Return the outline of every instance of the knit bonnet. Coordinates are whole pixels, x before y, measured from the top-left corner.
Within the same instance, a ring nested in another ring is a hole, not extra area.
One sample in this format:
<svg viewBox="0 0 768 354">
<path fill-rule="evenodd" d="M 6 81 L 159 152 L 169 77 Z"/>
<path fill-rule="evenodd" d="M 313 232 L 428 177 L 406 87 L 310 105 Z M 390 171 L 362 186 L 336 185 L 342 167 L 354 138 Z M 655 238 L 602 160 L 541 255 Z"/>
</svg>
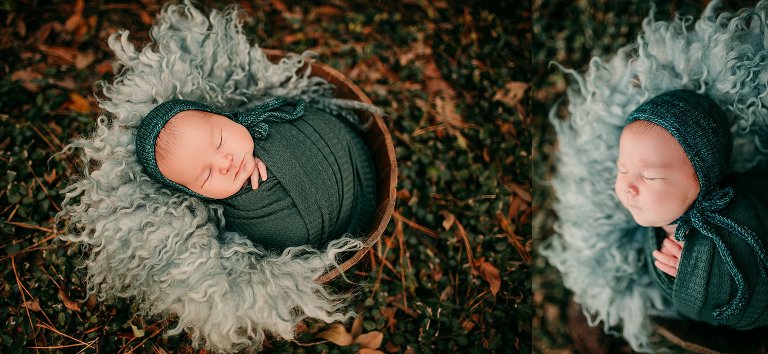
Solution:
<svg viewBox="0 0 768 354">
<path fill-rule="evenodd" d="M 150 111 L 142 120 L 137 130 L 135 151 L 138 161 L 142 166 L 146 174 L 156 181 L 174 190 L 181 192 L 206 200 L 212 200 L 195 192 L 167 178 L 160 172 L 156 158 L 156 142 L 159 134 L 163 127 L 178 113 L 189 110 L 197 110 L 222 115 L 246 127 L 254 138 L 265 138 L 269 129 L 264 120 L 278 122 L 294 120 L 304 115 L 304 101 L 300 99 L 293 102 L 294 108 L 292 112 L 286 112 L 282 107 L 289 103 L 285 98 L 275 98 L 247 112 L 234 111 L 230 112 L 222 112 L 203 103 L 179 99 L 174 99 L 161 103 Z"/>
<path fill-rule="evenodd" d="M 761 261 L 757 266 L 764 277 L 768 258 L 758 238 L 752 230 L 722 215 L 723 210 L 734 200 L 734 187 L 721 185 L 727 171 L 732 147 L 732 138 L 727 118 L 718 105 L 710 97 L 688 90 L 676 90 L 663 93 L 643 103 L 628 116 L 627 124 L 639 120 L 651 122 L 660 126 L 669 132 L 681 145 L 692 165 L 699 179 L 700 191 L 696 199 L 688 210 L 672 224 L 677 224 L 674 236 L 679 241 L 685 241 L 692 229 L 712 240 L 718 252 L 714 257 L 721 257 L 735 283 L 736 293 L 725 306 L 714 309 L 713 316 L 717 324 L 724 324 L 738 314 L 743 313 L 749 296 L 742 270 L 737 269 L 731 252 L 723 241 L 723 233 L 727 232 L 745 241 Z M 688 295 L 674 301 L 684 307 L 695 301 L 691 301 Z M 702 264 L 681 264 L 681 268 L 706 267 Z M 703 289 L 694 289 L 690 292 L 683 290 L 679 293 L 694 294 L 698 291 L 700 297 Z"/>
</svg>

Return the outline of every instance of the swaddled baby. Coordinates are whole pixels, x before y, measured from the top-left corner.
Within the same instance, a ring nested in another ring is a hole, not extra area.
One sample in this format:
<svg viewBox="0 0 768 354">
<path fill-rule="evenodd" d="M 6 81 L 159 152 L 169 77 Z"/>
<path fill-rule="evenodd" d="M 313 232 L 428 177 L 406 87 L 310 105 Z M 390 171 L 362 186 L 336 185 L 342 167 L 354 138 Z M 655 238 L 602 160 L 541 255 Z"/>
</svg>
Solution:
<svg viewBox="0 0 768 354">
<path fill-rule="evenodd" d="M 708 97 L 689 90 L 677 90 L 664 93 L 645 102 L 630 114 L 621 136 L 615 190 L 618 197 L 639 225 L 648 227 L 649 237 L 647 256 L 653 277 L 662 292 L 671 299 L 676 310 L 685 317 L 714 324 L 746 329 L 768 325 L 768 258 L 764 249 L 768 241 L 768 174 L 758 173 L 726 176 L 732 144 L 728 121 L 720 108 Z"/>
<path fill-rule="evenodd" d="M 347 233 L 358 236 L 364 232 L 375 211 L 375 174 L 369 152 L 356 126 L 346 119 L 340 119 L 325 112 L 307 107 L 303 100 L 290 101 L 278 97 L 247 112 L 222 112 L 202 103 L 183 100 L 173 100 L 161 103 L 142 119 L 136 138 L 136 154 L 146 173 L 152 178 L 170 188 L 224 206 L 224 227 L 228 230 L 238 232 L 256 244 L 279 251 L 288 247 L 307 245 L 318 247 Z"/>
<path fill-rule="evenodd" d="M 649 227 L 648 259 L 654 279 L 664 294 L 671 299 L 676 310 L 684 316 L 695 320 L 742 329 L 768 325 L 768 260 L 764 248 L 768 241 L 768 194 L 765 187 L 768 175 L 757 173 L 726 176 L 732 142 L 728 121 L 720 108 L 709 98 L 689 90 L 677 90 L 664 93 L 645 102 L 630 114 L 621 137 L 617 167 L 616 194 L 638 224 Z"/>
</svg>

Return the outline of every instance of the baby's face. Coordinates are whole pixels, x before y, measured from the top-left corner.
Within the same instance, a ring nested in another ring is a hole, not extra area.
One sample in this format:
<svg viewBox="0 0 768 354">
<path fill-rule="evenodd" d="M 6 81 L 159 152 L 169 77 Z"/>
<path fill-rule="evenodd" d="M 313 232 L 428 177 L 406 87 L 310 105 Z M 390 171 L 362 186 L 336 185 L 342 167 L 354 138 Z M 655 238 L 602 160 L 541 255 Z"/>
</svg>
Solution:
<svg viewBox="0 0 768 354">
<path fill-rule="evenodd" d="M 254 142 L 248 130 L 243 126 L 223 116 L 202 111 L 188 110 L 179 113 L 171 119 L 175 132 L 170 132 L 170 147 L 165 158 L 157 161 L 160 172 L 169 179 L 201 195 L 215 199 L 221 199 L 233 195 L 246 184 L 255 168 L 255 161 L 253 156 Z M 161 130 L 161 136 L 165 133 Z"/>
<path fill-rule="evenodd" d="M 618 173 L 615 185 L 615 192 L 621 202 L 631 213 L 634 219 L 639 225 L 649 227 L 659 227 L 669 225 L 682 215 L 694 202 L 700 190 L 700 186 L 692 165 L 688 159 L 682 147 L 670 133 L 660 127 L 653 131 L 641 131 L 625 129 L 621 136 L 617 165 Z"/>
</svg>

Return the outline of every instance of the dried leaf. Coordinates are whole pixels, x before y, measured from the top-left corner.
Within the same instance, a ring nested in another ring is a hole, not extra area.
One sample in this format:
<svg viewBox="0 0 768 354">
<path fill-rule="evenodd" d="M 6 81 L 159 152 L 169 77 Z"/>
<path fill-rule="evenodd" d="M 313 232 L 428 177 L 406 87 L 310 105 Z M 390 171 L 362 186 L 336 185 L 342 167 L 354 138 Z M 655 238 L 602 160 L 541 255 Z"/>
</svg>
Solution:
<svg viewBox="0 0 768 354">
<path fill-rule="evenodd" d="M 22 307 L 34 312 L 41 311 L 41 308 L 38 300 L 36 299 L 32 299 L 34 300 L 28 300 L 22 303 L 21 306 Z"/>
<path fill-rule="evenodd" d="M 471 127 L 477 128 L 476 125 L 466 123 L 458 113 L 454 99 L 448 95 L 440 95 L 434 99 L 436 117 L 438 121 L 445 123 L 453 127 L 462 129 L 473 128 Z"/>
<path fill-rule="evenodd" d="M 530 203 L 532 200 L 531 192 L 530 191 L 530 187 L 521 185 L 513 183 L 509 182 L 511 183 L 505 184 L 505 186 L 509 191 L 513 192 L 519 196 L 525 201 Z"/>
<path fill-rule="evenodd" d="M 67 32 L 71 32 L 78 27 L 78 26 L 83 19 L 82 17 L 83 13 L 85 7 L 84 0 L 76 0 L 73 13 L 67 20 L 65 23 L 64 28 Z"/>
<path fill-rule="evenodd" d="M 494 296 L 497 294 L 500 289 L 501 284 L 500 275 L 500 271 L 491 263 L 484 260 L 484 258 L 480 258 L 474 263 L 477 270 L 480 276 L 490 284 L 491 291 Z"/>
<path fill-rule="evenodd" d="M 441 211 L 440 213 L 444 218 L 442 225 L 446 230 L 450 230 L 453 225 L 455 221 L 455 215 L 447 211 Z"/>
<path fill-rule="evenodd" d="M 397 198 L 404 201 L 407 201 L 411 199 L 411 194 L 407 189 L 403 188 L 397 191 Z"/>
<path fill-rule="evenodd" d="M 385 343 L 384 348 L 388 353 L 397 353 L 401 351 L 401 349 L 400 345 L 398 345 L 391 341 L 387 341 L 389 342 Z"/>
<path fill-rule="evenodd" d="M 87 67 L 94 61 L 95 57 L 94 53 L 91 50 L 86 52 L 78 52 L 74 60 L 74 64 L 77 69 L 81 70 Z"/>
<path fill-rule="evenodd" d="M 419 32 L 417 36 L 417 40 L 411 43 L 409 48 L 406 52 L 399 55 L 399 65 L 404 66 L 415 59 L 432 55 L 432 48 L 425 44 L 424 39 L 424 33 Z"/>
<path fill-rule="evenodd" d="M 35 71 L 30 68 L 24 68 L 26 69 L 16 71 L 11 74 L 11 81 L 21 81 L 21 85 L 27 90 L 32 92 L 36 92 L 40 89 L 40 85 L 37 81 L 43 77 L 43 75 Z"/>
<path fill-rule="evenodd" d="M 113 71 L 113 66 L 111 61 L 109 60 L 105 60 L 97 65 L 96 68 L 96 72 L 97 72 L 101 75 L 108 73 Z"/>
<path fill-rule="evenodd" d="M 507 83 L 504 87 L 496 92 L 493 98 L 494 101 L 499 101 L 504 103 L 510 107 L 516 107 L 524 96 L 525 91 L 528 89 L 529 85 L 530 84 L 523 82 L 512 81 Z"/>
<path fill-rule="evenodd" d="M 328 5 L 321 5 L 323 6 L 316 7 L 311 10 L 308 15 L 310 19 L 318 17 L 333 17 L 339 15 L 343 13 L 340 9 L 334 6 Z"/>
<path fill-rule="evenodd" d="M 141 329 L 131 323 L 131 327 L 134 337 L 139 338 L 144 336 L 145 334 L 145 333 L 144 329 Z"/>
<path fill-rule="evenodd" d="M 360 344 L 362 348 L 378 349 L 381 345 L 383 340 L 383 333 L 379 331 L 370 331 L 372 332 L 365 333 L 360 335 L 355 338 L 355 343 Z"/>
<path fill-rule="evenodd" d="M 340 346 L 347 346 L 353 343 L 353 338 L 351 334 L 347 332 L 343 325 L 335 323 L 328 329 L 324 331 L 319 333 L 317 336 L 325 339 L 331 342 Z"/>
<path fill-rule="evenodd" d="M 64 106 L 72 111 L 82 113 L 88 113 L 93 111 L 88 100 L 82 96 L 75 92 L 69 93 L 70 99 Z"/>
<path fill-rule="evenodd" d="M 394 307 L 387 307 L 381 310 L 382 317 L 383 316 L 386 320 L 386 325 L 388 329 L 389 327 L 390 332 L 394 332 L 396 330 L 395 326 L 397 322 L 396 318 L 395 317 L 397 309 Z"/>
<path fill-rule="evenodd" d="M 357 352 L 360 354 L 386 354 L 380 350 L 367 348 L 362 348 Z"/>
<path fill-rule="evenodd" d="M 146 11 L 145 10 L 142 10 L 138 11 L 141 22 L 146 25 L 150 25 L 153 23 L 153 19 L 151 15 Z"/>
<path fill-rule="evenodd" d="M 61 46 L 52 46 L 39 44 L 37 48 L 51 59 L 53 64 L 70 65 L 74 63 L 74 58 L 78 55 L 79 51 L 77 49 Z"/>
<path fill-rule="evenodd" d="M 60 288 L 58 294 L 62 302 L 66 308 L 73 311 L 79 312 L 81 311 L 78 303 L 74 301 L 71 300 L 67 295 L 63 288 Z"/>
<path fill-rule="evenodd" d="M 355 337 L 359 336 L 362 332 L 363 326 L 363 315 L 356 317 L 352 325 L 350 334 L 354 337 Z"/>
<path fill-rule="evenodd" d="M 20 19 L 18 19 L 16 23 L 16 30 L 20 37 L 25 37 L 27 32 L 27 27 L 24 21 Z"/>
<path fill-rule="evenodd" d="M 425 82 L 425 90 L 431 97 L 439 93 L 444 93 L 448 96 L 454 96 L 454 90 L 450 86 L 443 78 L 434 60 L 430 58 L 424 67 L 423 71 L 423 75 Z"/>
</svg>

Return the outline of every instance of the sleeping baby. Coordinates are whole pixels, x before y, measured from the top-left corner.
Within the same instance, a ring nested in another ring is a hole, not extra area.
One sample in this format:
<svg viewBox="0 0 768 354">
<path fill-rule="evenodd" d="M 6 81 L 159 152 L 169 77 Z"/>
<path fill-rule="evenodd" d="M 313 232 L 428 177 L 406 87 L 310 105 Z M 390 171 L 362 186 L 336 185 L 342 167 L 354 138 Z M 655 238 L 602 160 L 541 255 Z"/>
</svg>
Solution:
<svg viewBox="0 0 768 354">
<path fill-rule="evenodd" d="M 307 245 L 318 247 L 344 235 L 361 236 L 374 213 L 376 196 L 374 172 L 370 154 L 355 123 L 306 106 L 303 100 L 290 101 L 278 97 L 247 112 L 221 112 L 203 103 L 183 100 L 173 100 L 161 103 L 143 118 L 136 136 L 136 156 L 147 175 L 169 188 L 223 206 L 224 228 L 236 232 L 265 248 L 280 251 L 288 247 Z"/>
<path fill-rule="evenodd" d="M 646 252 L 653 279 L 680 314 L 694 320 L 741 329 L 768 325 L 768 260 L 764 247 L 768 239 L 768 194 L 764 185 L 768 177 L 764 172 L 726 176 L 732 144 L 728 121 L 720 108 L 708 97 L 689 90 L 677 90 L 664 93 L 645 102 L 629 115 L 626 126 L 621 134 L 615 188 L 616 195 L 638 224 L 648 228 L 649 240 Z"/>
</svg>

